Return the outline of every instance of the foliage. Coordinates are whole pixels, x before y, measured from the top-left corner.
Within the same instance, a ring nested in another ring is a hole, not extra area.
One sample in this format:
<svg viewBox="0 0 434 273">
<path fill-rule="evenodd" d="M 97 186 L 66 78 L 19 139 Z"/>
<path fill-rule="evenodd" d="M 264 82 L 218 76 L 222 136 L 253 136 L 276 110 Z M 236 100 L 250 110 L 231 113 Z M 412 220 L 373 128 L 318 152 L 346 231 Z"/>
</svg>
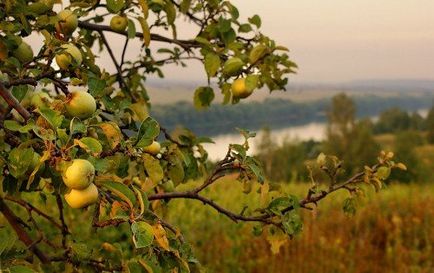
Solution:
<svg viewBox="0 0 434 273">
<path fill-rule="evenodd" d="M 163 75 L 161 68 L 170 63 L 185 65 L 184 60 L 196 59 L 202 62 L 208 77 L 208 85 L 198 87 L 194 95 L 195 106 L 200 110 L 212 104 L 215 90 L 211 85 L 211 78 L 226 97 L 224 103 L 238 103 L 241 97 L 231 95 L 231 82 L 242 77 L 249 92 L 266 86 L 271 91 L 285 88 L 288 74 L 295 71 L 296 66 L 286 53 L 287 49 L 260 32 L 261 20 L 256 14 L 243 23 L 236 7 L 227 1 L 215 0 L 207 1 L 141 0 L 137 2 L 120 0 L 94 1 L 70 1 L 69 5 L 60 1 L 41 0 L 37 1 L 7 0 L 0 3 L 0 44 L 1 98 L 0 165 L 2 173 L 0 180 L 0 211 L 3 216 L 0 243 L 2 267 L 17 272 L 200 272 L 200 266 L 179 231 L 164 219 L 164 210 L 171 199 L 190 199 L 198 201 L 236 222 L 255 222 L 255 234 L 263 233 L 278 238 L 293 237 L 301 231 L 302 224 L 299 212 L 338 190 L 345 189 L 353 195 L 358 192 L 359 184 L 370 184 L 378 190 L 393 168 L 406 168 L 392 160 L 393 154 L 383 152 L 378 159 L 378 163 L 345 180 L 337 176 L 342 167 L 338 158 L 321 154 L 316 165 L 310 168 L 313 186 L 304 198 L 277 192 L 265 181 L 260 162 L 248 154 L 249 141 L 255 134 L 241 130 L 245 143 L 230 145 L 226 156 L 210 169 L 202 143 L 213 141 L 196 135 L 187 130 L 168 131 L 148 114 L 150 104 L 146 89 L 146 79 L 151 74 Z M 221 178 L 234 173 L 247 192 L 257 184 L 265 201 L 257 208 L 233 212 L 201 194 Z M 178 38 L 179 19 L 186 20 L 197 29 L 197 34 L 186 40 Z M 121 55 L 116 57 L 106 36 L 107 32 L 114 32 L 125 42 Z M 95 59 L 106 51 L 116 69 L 113 73 L 97 65 Z M 104 23 L 117 14 L 128 20 L 127 26 L 111 27 Z M 203 179 L 203 184 L 181 191 L 175 189 L 186 181 Z M 27 43 L 28 36 L 38 37 L 40 46 L 34 53 Z M 325 173 L 328 177 L 324 189 L 318 190 L 320 178 L 316 173 Z M 133 61 L 125 58 L 127 50 L 139 53 Z M 134 40 L 141 41 L 140 49 L 130 47 Z M 85 168 L 74 166 L 78 158 Z"/>
</svg>

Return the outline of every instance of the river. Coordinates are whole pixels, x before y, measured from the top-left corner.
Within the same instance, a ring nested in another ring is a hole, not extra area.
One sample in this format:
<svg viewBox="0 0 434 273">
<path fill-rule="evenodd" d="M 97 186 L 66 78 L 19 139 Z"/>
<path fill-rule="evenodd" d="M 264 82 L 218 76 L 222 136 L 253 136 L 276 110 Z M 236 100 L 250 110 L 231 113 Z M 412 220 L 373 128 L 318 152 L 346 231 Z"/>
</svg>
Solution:
<svg viewBox="0 0 434 273">
<path fill-rule="evenodd" d="M 272 139 L 278 144 L 282 144 L 285 140 L 300 141 L 311 140 L 322 141 L 325 137 L 326 123 L 314 122 L 305 125 L 289 127 L 281 129 L 271 130 Z M 229 144 L 243 144 L 244 138 L 239 134 L 223 134 L 212 137 L 215 143 L 216 144 L 205 144 L 204 147 L 208 151 L 210 159 L 214 161 L 222 159 L 227 152 Z M 249 141 L 250 147 L 249 154 L 255 154 L 258 142 L 261 138 L 263 133 L 260 129 L 255 137 Z M 424 118 L 427 116 L 429 109 L 421 109 L 417 111 Z M 371 118 L 374 122 L 379 119 L 377 115 Z"/>
</svg>

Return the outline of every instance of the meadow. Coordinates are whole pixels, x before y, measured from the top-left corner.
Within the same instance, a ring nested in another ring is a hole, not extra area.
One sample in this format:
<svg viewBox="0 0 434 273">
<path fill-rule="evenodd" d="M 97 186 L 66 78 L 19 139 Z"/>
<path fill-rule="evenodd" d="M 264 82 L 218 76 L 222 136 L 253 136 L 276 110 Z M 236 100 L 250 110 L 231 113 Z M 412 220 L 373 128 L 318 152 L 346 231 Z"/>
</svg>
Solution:
<svg viewBox="0 0 434 273">
<path fill-rule="evenodd" d="M 180 227 L 186 238 L 193 246 L 195 254 L 210 273 L 224 272 L 231 273 L 296 273 L 312 272 L 321 273 L 343 272 L 356 273 L 368 272 L 425 273 L 434 272 L 434 190 L 431 184 L 392 184 L 377 193 L 372 189 L 365 189 L 366 194 L 359 204 L 358 210 L 354 216 L 345 215 L 342 210 L 342 202 L 349 194 L 345 192 L 335 193 L 319 203 L 317 208 L 312 211 L 305 210 L 301 212 L 304 223 L 303 232 L 282 245 L 278 254 L 272 254 L 268 240 L 263 236 L 255 237 L 252 233 L 252 225 L 243 223 L 237 224 L 197 202 L 185 200 L 174 200 L 170 201 L 169 220 Z M 207 192 L 207 196 L 227 207 L 240 211 L 246 206 L 253 207 L 261 200 L 255 192 L 245 195 L 232 184 L 236 184 L 236 180 L 226 179 Z M 288 193 L 303 197 L 307 190 L 307 184 L 282 184 Z"/>
</svg>

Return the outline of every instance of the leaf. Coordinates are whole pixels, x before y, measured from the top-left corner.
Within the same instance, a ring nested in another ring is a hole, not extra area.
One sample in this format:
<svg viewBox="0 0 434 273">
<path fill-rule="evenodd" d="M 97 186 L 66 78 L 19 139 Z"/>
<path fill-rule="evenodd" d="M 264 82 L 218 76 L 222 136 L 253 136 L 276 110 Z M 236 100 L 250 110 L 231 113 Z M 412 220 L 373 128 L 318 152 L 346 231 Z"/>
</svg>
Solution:
<svg viewBox="0 0 434 273">
<path fill-rule="evenodd" d="M 319 166 L 324 166 L 326 162 L 326 155 L 324 153 L 320 153 L 317 158 L 316 161 Z"/>
<path fill-rule="evenodd" d="M 91 137 L 85 137 L 78 140 L 79 139 L 74 139 L 74 144 L 78 145 L 79 146 L 83 149 L 93 154 L 98 154 L 102 152 L 102 146 L 100 142 L 96 139 Z"/>
<path fill-rule="evenodd" d="M 107 9 L 112 13 L 117 13 L 123 8 L 125 3 L 124 0 L 107 0 Z"/>
<path fill-rule="evenodd" d="M 160 247 L 167 251 L 170 251 L 169 242 L 167 238 L 165 229 L 163 227 L 160 223 L 158 223 L 152 227 L 155 238 L 155 239 Z"/>
<path fill-rule="evenodd" d="M 303 224 L 301 218 L 298 214 L 293 211 L 292 212 L 285 214 L 282 218 L 282 225 L 285 231 L 285 233 L 291 236 L 298 234 L 302 231 Z"/>
<path fill-rule="evenodd" d="M 391 170 L 390 168 L 385 166 L 382 166 L 378 168 L 376 174 L 377 178 L 381 180 L 384 180 L 388 178 L 391 172 Z"/>
<path fill-rule="evenodd" d="M 137 141 L 135 145 L 136 147 L 140 148 L 144 148 L 150 145 L 153 141 L 160 133 L 160 127 L 157 121 L 151 117 L 147 117 L 141 124 L 137 135 Z"/>
<path fill-rule="evenodd" d="M 153 182 L 154 183 L 159 183 L 164 177 L 164 173 L 159 161 L 159 160 L 148 154 L 143 154 L 143 156 L 144 166 L 148 175 Z"/>
<path fill-rule="evenodd" d="M 134 192 L 126 185 L 122 183 L 110 181 L 104 181 L 101 185 L 119 197 L 124 201 L 132 208 L 137 201 Z"/>
<path fill-rule="evenodd" d="M 145 18 L 141 17 L 138 17 L 137 19 L 139 22 L 141 26 L 143 33 L 143 37 L 145 46 L 148 47 L 149 47 L 151 39 L 151 36 L 149 26 Z"/>
<path fill-rule="evenodd" d="M 98 124 L 98 125 L 102 130 L 107 138 L 108 141 L 111 147 L 114 148 L 121 142 L 122 138 L 122 134 L 120 129 L 115 122 L 107 122 L 106 123 L 102 123 Z"/>
<path fill-rule="evenodd" d="M 356 203 L 354 198 L 348 197 L 350 198 L 346 198 L 343 203 L 343 211 L 346 215 L 353 216 L 355 215 L 356 211 Z"/>
<path fill-rule="evenodd" d="M 78 259 L 76 260 L 83 260 L 88 259 L 91 255 L 92 251 L 91 248 L 88 247 L 87 244 L 83 243 L 72 243 L 72 245 L 71 247 L 73 255 Z"/>
<path fill-rule="evenodd" d="M 128 19 L 128 23 L 127 34 L 129 39 L 131 39 L 135 38 L 136 34 L 136 28 L 134 22 L 130 19 Z"/>
<path fill-rule="evenodd" d="M 13 148 L 9 153 L 8 159 L 9 171 L 13 177 L 18 178 L 22 177 L 25 173 L 29 167 L 32 162 L 34 157 L 34 153 L 33 149 L 29 148 Z"/>
<path fill-rule="evenodd" d="M 142 10 L 144 18 L 147 19 L 149 15 L 149 8 L 147 2 L 148 1 L 142 0 L 138 0 L 138 2 Z"/>
<path fill-rule="evenodd" d="M 238 74 L 244 65 L 244 62 L 239 58 L 237 56 L 226 61 L 223 68 L 223 73 L 228 76 L 232 76 Z"/>
<path fill-rule="evenodd" d="M 209 107 L 215 96 L 214 92 L 212 88 L 208 86 L 204 87 L 200 87 L 196 89 L 194 96 L 194 104 L 195 108 L 199 109 L 203 109 Z"/>
<path fill-rule="evenodd" d="M 170 1 L 166 1 L 166 3 L 164 7 L 165 13 L 166 11 L 168 25 L 173 25 L 175 21 L 176 17 L 176 9 L 174 4 Z"/>
<path fill-rule="evenodd" d="M 398 163 L 394 166 L 404 171 L 408 170 L 407 169 L 406 165 L 402 163 Z"/>
<path fill-rule="evenodd" d="M 136 222 L 132 223 L 131 228 L 131 230 L 133 234 L 133 241 L 136 248 L 142 248 L 147 247 L 151 245 L 154 239 L 153 227 L 149 224 L 145 222 L 141 221 L 142 222 Z"/>
<path fill-rule="evenodd" d="M 103 92 L 106 87 L 106 81 L 98 78 L 92 77 L 90 77 L 88 81 L 88 86 L 90 94 L 94 97 L 99 97 L 103 95 L 105 94 Z"/>
<path fill-rule="evenodd" d="M 250 51 L 249 58 L 249 60 L 251 64 L 254 64 L 260 59 L 264 56 L 267 51 L 267 47 L 265 45 L 261 44 L 260 44 L 256 46 Z"/>
<path fill-rule="evenodd" d="M 59 112 L 51 109 L 49 108 L 38 108 L 38 111 L 45 120 L 47 120 L 53 129 L 57 129 L 61 124 L 63 120 L 64 116 Z"/>
<path fill-rule="evenodd" d="M 248 75 L 245 80 L 246 89 L 249 91 L 252 91 L 258 87 L 259 80 L 259 76 L 257 75 Z"/>
<path fill-rule="evenodd" d="M 7 272 L 12 273 L 33 273 L 36 272 L 31 269 L 27 267 L 20 265 L 15 265 L 17 266 L 13 266 L 9 268 Z"/>
<path fill-rule="evenodd" d="M 238 31 L 240 32 L 247 33 L 253 30 L 252 29 L 252 28 L 250 24 L 243 24 L 239 26 L 239 30 Z"/>
<path fill-rule="evenodd" d="M 205 69 L 208 75 L 208 77 L 214 77 L 216 74 L 221 65 L 220 57 L 216 54 L 211 52 L 206 55 L 204 61 Z"/>
<path fill-rule="evenodd" d="M 262 27 L 261 26 L 261 18 L 257 15 L 252 16 L 254 17 L 248 18 L 249 23 L 253 24 L 258 28 Z"/>
<path fill-rule="evenodd" d="M 192 0 L 182 0 L 181 4 L 180 5 L 180 11 L 185 14 L 187 13 L 190 7 Z"/>
<path fill-rule="evenodd" d="M 86 125 L 77 118 L 75 117 L 71 120 L 70 125 L 70 134 L 71 136 L 77 133 L 86 133 L 87 129 Z"/>
</svg>

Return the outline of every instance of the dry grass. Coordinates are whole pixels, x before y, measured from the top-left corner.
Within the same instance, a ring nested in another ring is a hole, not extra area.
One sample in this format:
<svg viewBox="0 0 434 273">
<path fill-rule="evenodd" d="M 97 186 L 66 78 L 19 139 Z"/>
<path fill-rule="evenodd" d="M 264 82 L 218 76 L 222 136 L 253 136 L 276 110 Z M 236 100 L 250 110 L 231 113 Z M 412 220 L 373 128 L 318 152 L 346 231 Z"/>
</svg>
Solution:
<svg viewBox="0 0 434 273">
<path fill-rule="evenodd" d="M 284 245 L 278 255 L 272 254 L 268 243 L 265 237 L 254 237 L 251 233 L 252 226 L 248 224 L 235 224 L 200 204 L 189 201 L 177 201 L 172 203 L 173 210 L 170 216 L 175 223 L 181 226 L 188 239 L 194 246 L 195 252 L 201 262 L 208 268 L 208 272 L 261 273 L 292 273 L 314 272 L 319 273 L 339 272 L 368 273 L 385 272 L 418 272 L 434 273 L 434 189 L 428 185 L 394 185 L 377 194 L 369 193 L 355 216 L 350 218 L 343 214 L 341 208 L 342 201 L 346 194 L 337 194 L 319 204 L 319 209 L 314 213 L 303 211 L 304 229 L 301 235 Z M 229 191 L 229 184 L 237 182 L 227 181 L 207 194 L 221 203 L 238 211 L 245 205 L 253 206 L 258 200 L 252 193 L 248 196 L 238 195 L 237 190 Z M 301 195 L 306 189 L 305 185 L 288 186 L 288 191 Z"/>
</svg>

